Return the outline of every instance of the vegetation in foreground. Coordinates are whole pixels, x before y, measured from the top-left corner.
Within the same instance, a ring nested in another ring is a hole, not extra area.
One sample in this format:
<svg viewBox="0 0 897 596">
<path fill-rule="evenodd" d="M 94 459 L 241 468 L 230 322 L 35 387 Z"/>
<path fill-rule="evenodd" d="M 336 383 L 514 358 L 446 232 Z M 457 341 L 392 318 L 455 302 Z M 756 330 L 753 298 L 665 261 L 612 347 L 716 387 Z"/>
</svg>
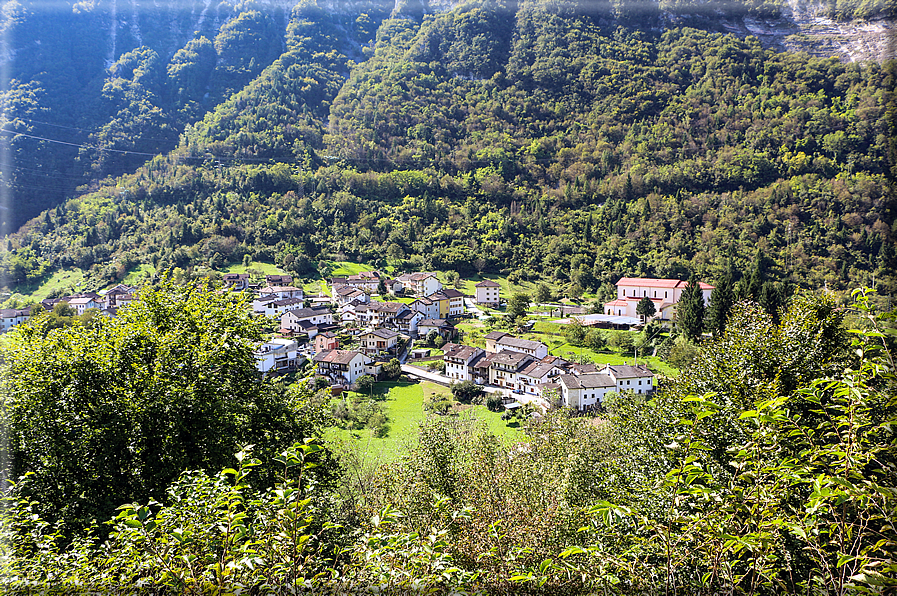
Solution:
<svg viewBox="0 0 897 596">
<path fill-rule="evenodd" d="M 854 330 L 844 329 L 845 310 L 826 295 L 803 294 L 793 299 L 778 323 L 750 302 L 736 306 L 726 331 L 705 345 L 690 367 L 664 391 L 650 398 L 624 394 L 609 404 L 604 419 L 570 418 L 562 411 L 527 424 L 525 444 L 504 443 L 474 420 L 429 416 L 398 459 L 370 470 L 342 454 L 330 454 L 317 437 L 327 424 L 326 407 L 305 384 L 289 393 L 310 425 L 280 437 L 297 441 L 271 457 L 245 448 L 224 470 L 185 471 L 173 484 L 158 485 L 149 500 L 118 486 L 112 522 L 56 527 L 58 511 L 84 499 L 75 491 L 58 491 L 27 476 L 9 490 L 2 515 L 4 588 L 116 589 L 125 584 L 188 593 L 211 591 L 342 590 L 375 587 L 387 594 L 415 589 L 470 592 L 621 593 L 882 593 L 894 588 L 897 535 L 895 531 L 895 381 L 892 351 L 860 292 L 851 312 Z M 59 388 L 50 376 L 21 379 L 7 363 L 3 382 L 14 389 L 4 403 L 14 445 L 27 435 L 46 442 L 75 439 L 73 452 L 118 419 L 113 408 L 102 418 L 90 418 L 103 391 L 72 393 L 68 412 L 81 411 L 54 425 L 38 423 L 56 411 L 31 408 L 27 420 L 18 409 Z M 87 388 L 116 362 L 107 342 L 82 348 L 81 386 Z M 102 477 L 103 452 L 80 451 L 82 467 Z M 171 319 L 149 316 L 134 337 L 150 337 Z M 49 479 L 35 453 L 16 468 Z M 37 369 L 59 357 L 49 349 L 29 355 Z M 49 343 L 87 331 L 78 325 L 70 330 L 49 330 Z M 152 364 L 152 341 L 133 353 Z M 204 378 L 201 357 L 188 377 Z M 158 303 L 141 310 L 150 316 L 166 306 Z M 59 436 L 60 424 L 79 434 Z M 224 315 L 209 307 L 207 321 Z M 148 386 L 134 384 L 123 396 Z M 79 470 L 63 471 L 76 481 Z"/>
</svg>

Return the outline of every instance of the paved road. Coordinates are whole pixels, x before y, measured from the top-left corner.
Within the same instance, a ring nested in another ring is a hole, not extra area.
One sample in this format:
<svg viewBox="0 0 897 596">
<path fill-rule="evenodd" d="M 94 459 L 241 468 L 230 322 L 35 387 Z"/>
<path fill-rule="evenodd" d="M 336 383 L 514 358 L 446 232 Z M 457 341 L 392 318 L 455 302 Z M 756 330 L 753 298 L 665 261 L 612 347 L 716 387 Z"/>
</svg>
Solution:
<svg viewBox="0 0 897 596">
<path fill-rule="evenodd" d="M 433 382 L 447 386 L 451 385 L 454 380 L 435 372 L 430 372 L 424 369 L 415 366 L 402 364 L 401 368 L 404 373 Z M 497 387 L 485 386 L 480 386 L 483 391 L 489 393 L 507 394 L 508 390 Z"/>
<path fill-rule="evenodd" d="M 482 320 L 488 316 L 476 306 L 476 304 L 472 298 L 464 298 L 465 307 L 469 313 L 474 315 L 477 318 Z"/>
</svg>

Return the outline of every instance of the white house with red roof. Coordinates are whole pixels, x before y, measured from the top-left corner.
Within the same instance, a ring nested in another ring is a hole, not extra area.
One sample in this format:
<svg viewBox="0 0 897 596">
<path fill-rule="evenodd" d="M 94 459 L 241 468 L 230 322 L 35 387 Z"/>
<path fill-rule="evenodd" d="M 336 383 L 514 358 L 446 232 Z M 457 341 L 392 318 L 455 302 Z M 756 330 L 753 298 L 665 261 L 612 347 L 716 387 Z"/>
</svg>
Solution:
<svg viewBox="0 0 897 596">
<path fill-rule="evenodd" d="M 646 297 L 653 301 L 656 313 L 655 317 L 664 320 L 673 320 L 675 316 L 675 305 L 679 300 L 688 283 L 687 281 L 671 279 L 631 278 L 625 277 L 616 282 L 617 292 L 617 298 L 604 304 L 605 314 L 619 316 L 637 317 L 636 307 L 641 300 Z M 699 282 L 705 304 L 709 304 L 710 296 L 714 287 L 703 282 Z"/>
</svg>

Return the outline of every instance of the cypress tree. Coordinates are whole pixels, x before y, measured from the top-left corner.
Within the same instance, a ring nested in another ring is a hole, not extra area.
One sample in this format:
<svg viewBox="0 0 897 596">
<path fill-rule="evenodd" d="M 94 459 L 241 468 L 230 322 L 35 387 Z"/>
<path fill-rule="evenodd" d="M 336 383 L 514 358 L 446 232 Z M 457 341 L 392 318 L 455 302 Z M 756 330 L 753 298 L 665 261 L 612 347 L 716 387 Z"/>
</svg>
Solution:
<svg viewBox="0 0 897 596">
<path fill-rule="evenodd" d="M 677 304 L 677 314 L 678 324 L 685 336 L 693 341 L 699 339 L 704 329 L 705 306 L 701 289 L 696 276 L 693 273 Z"/>
<path fill-rule="evenodd" d="M 763 285 L 764 277 L 764 256 L 758 248 L 747 286 L 747 297 L 755 301 L 759 300 Z"/>
<path fill-rule="evenodd" d="M 717 283 L 711 295 L 710 301 L 707 314 L 707 328 L 716 336 L 722 334 L 725 328 L 729 313 L 735 302 L 735 296 L 731 276 L 728 272 Z"/>
</svg>

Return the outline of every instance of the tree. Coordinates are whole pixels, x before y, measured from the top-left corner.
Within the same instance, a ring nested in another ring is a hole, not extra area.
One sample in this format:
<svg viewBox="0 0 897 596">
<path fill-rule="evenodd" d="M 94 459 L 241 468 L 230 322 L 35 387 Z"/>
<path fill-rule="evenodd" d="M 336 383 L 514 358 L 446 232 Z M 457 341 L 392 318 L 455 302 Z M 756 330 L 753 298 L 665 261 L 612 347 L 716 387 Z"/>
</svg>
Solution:
<svg viewBox="0 0 897 596">
<path fill-rule="evenodd" d="M 548 286 L 544 283 L 540 283 L 537 287 L 535 295 L 535 301 L 538 303 L 542 303 L 547 302 L 551 300 L 551 292 Z"/>
<path fill-rule="evenodd" d="M 357 392 L 365 394 L 369 394 L 373 389 L 375 381 L 374 376 L 366 374 L 361 376 L 356 379 L 355 383 Z"/>
<path fill-rule="evenodd" d="M 704 322 L 705 310 L 703 294 L 696 276 L 692 275 L 681 296 L 677 306 L 677 322 L 682 331 L 690 340 L 694 341 L 701 337 L 704 327 Z"/>
<path fill-rule="evenodd" d="M 392 358 L 387 364 L 383 366 L 383 372 L 387 380 L 393 380 L 398 379 L 401 374 L 401 365 L 400 361 L 396 358 Z"/>
<path fill-rule="evenodd" d="M 107 520 L 121 503 L 153 499 L 164 502 L 166 487 L 186 469 L 216 470 L 231 464 L 239 445 L 255 444 L 257 455 L 266 461 L 298 438 L 315 433 L 321 424 L 307 408 L 257 373 L 254 351 L 263 336 L 263 321 L 253 318 L 241 294 L 221 293 L 206 285 L 177 285 L 167 279 L 158 286 L 141 290 L 140 298 L 113 319 L 98 316 L 89 326 L 79 325 L 46 331 L 40 318 L 13 331 L 3 354 L 3 407 L 7 419 L 11 467 L 3 471 L 18 480 L 16 490 L 21 496 L 39 501 L 36 510 L 46 521 L 58 522 L 67 534 L 95 520 Z"/>
<path fill-rule="evenodd" d="M 388 293 L 386 285 L 385 280 L 382 276 L 378 282 L 377 291 L 379 295 L 384 296 Z"/>
<path fill-rule="evenodd" d="M 474 398 L 481 394 L 482 392 L 481 388 L 475 383 L 469 380 L 465 380 L 451 385 L 451 392 L 456 400 L 462 403 L 468 404 L 472 402 Z"/>
<path fill-rule="evenodd" d="M 653 301 L 645 295 L 639 302 L 636 307 L 636 313 L 642 317 L 646 321 L 656 313 L 656 308 Z"/>
<path fill-rule="evenodd" d="M 724 332 L 729 313 L 735 302 L 735 296 L 732 285 L 732 280 L 730 275 L 726 274 L 717 283 L 711 294 L 710 302 L 707 314 L 707 327 L 716 337 Z"/>
<path fill-rule="evenodd" d="M 531 300 L 529 295 L 521 292 L 517 292 L 509 299 L 506 312 L 509 319 L 514 320 L 522 317 L 526 317 L 528 307 L 530 306 Z"/>
<path fill-rule="evenodd" d="M 586 336 L 586 331 L 580 320 L 574 317 L 565 327 L 564 331 L 564 335 L 567 342 L 575 346 L 582 346 Z"/>
<path fill-rule="evenodd" d="M 586 335 L 585 340 L 585 345 L 590 349 L 594 351 L 599 351 L 605 348 L 607 342 L 603 332 L 598 329 L 590 329 Z"/>
</svg>

